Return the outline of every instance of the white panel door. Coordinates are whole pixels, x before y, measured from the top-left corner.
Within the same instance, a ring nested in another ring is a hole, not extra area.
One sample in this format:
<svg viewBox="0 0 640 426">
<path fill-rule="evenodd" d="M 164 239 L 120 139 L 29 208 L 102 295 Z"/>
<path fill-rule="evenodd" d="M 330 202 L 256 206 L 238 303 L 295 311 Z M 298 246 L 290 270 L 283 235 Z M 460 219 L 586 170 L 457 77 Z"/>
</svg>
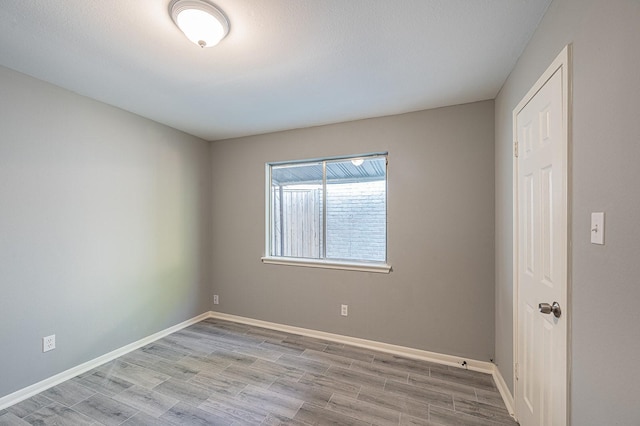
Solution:
<svg viewBox="0 0 640 426">
<path fill-rule="evenodd" d="M 563 111 L 563 68 L 558 68 L 517 113 L 515 123 L 517 138 L 517 280 L 516 393 L 515 398 L 517 418 L 522 426 L 561 426 L 566 424 L 567 366 L 566 360 L 567 352 L 567 185 L 566 124 Z M 554 301 L 559 305 L 560 311 L 549 312 Z"/>
</svg>

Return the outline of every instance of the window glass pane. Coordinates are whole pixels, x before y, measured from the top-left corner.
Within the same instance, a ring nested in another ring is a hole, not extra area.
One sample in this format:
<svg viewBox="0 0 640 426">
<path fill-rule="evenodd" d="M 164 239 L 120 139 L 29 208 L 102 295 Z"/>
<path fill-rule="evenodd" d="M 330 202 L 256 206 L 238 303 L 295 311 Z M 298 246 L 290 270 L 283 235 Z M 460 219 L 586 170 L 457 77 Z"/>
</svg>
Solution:
<svg viewBox="0 0 640 426">
<path fill-rule="evenodd" d="M 311 258 L 320 259 L 323 254 L 322 240 L 323 236 L 323 171 L 322 162 L 273 166 L 271 167 L 271 256 L 277 256 Z"/>
<path fill-rule="evenodd" d="M 327 201 L 326 239 L 327 243 L 326 254 L 327 259 L 369 261 L 386 261 L 386 157 L 372 157 L 371 158 L 330 161 L 326 162 L 326 193 Z"/>
</svg>

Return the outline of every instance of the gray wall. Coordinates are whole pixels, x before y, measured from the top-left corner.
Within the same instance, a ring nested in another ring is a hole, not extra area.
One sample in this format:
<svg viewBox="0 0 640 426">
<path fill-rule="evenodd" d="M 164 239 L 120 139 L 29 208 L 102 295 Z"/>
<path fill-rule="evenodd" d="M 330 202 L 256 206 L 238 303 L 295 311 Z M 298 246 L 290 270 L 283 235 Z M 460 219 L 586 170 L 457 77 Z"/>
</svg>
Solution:
<svg viewBox="0 0 640 426">
<path fill-rule="evenodd" d="M 210 279 L 210 167 L 208 143 L 169 128 L 0 67 L 0 397 L 209 310 Z M 56 334 L 58 348 L 44 355 L 41 350 L 41 337 Z"/>
<path fill-rule="evenodd" d="M 504 377 L 512 385 L 511 369 L 512 357 L 511 299 L 512 291 L 511 268 L 512 245 L 511 218 L 512 199 L 511 134 L 513 108 L 567 43 L 573 43 L 573 134 L 571 160 L 572 197 L 571 256 L 570 260 L 572 304 L 568 311 L 572 319 L 571 359 L 572 391 L 572 425 L 637 425 L 640 418 L 640 375 L 637 362 L 640 357 L 640 284 L 640 194 L 640 119 L 640 2 L 636 0 L 554 0 L 530 43 L 496 99 L 496 354 L 498 365 Z M 606 211 L 606 245 L 590 245 L 590 213 L 594 211 Z"/>
<path fill-rule="evenodd" d="M 221 298 L 217 311 L 258 319 L 488 361 L 494 354 L 494 209 L 493 100 L 466 105 L 217 142 L 212 143 L 213 200 L 213 290 Z M 389 275 L 262 264 L 260 258 L 264 253 L 265 162 L 269 162 L 366 153 L 389 151 L 388 200 L 388 258 L 394 269 Z M 340 304 L 349 304 L 349 317 L 340 317 Z"/>
</svg>

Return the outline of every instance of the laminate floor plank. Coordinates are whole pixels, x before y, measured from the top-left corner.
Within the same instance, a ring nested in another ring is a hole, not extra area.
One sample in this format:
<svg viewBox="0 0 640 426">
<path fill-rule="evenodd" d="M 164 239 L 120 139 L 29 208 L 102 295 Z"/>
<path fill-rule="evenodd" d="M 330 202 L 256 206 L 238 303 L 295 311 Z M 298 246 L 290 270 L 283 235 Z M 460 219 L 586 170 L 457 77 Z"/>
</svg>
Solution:
<svg viewBox="0 0 640 426">
<path fill-rule="evenodd" d="M 8 412 L 20 418 L 23 418 L 45 407 L 54 403 L 54 401 L 46 397 L 41 393 L 14 405 L 3 411 Z"/>
<path fill-rule="evenodd" d="M 294 356 L 286 354 L 280 357 L 276 362 L 277 363 L 286 366 L 299 369 L 309 373 L 322 374 L 326 372 L 329 368 L 330 364 L 328 363 L 311 359 L 305 358 L 301 356 Z"/>
<path fill-rule="evenodd" d="M 139 412 L 121 425 L 126 426 L 170 426 L 174 424 L 161 419 L 159 419 L 149 415 L 142 412 Z"/>
<path fill-rule="evenodd" d="M 358 395 L 357 399 L 375 406 L 382 407 L 412 416 L 413 417 L 426 419 L 428 417 L 429 407 L 428 403 L 416 400 L 376 389 L 363 388 Z"/>
<path fill-rule="evenodd" d="M 196 425 L 205 426 L 209 425 L 220 426 L 231 426 L 236 420 L 221 413 L 217 414 L 211 413 L 185 403 L 178 403 L 162 416 L 161 420 L 166 421 L 171 424 L 178 425 Z"/>
<path fill-rule="evenodd" d="M 98 371 L 91 375 L 82 378 L 78 377 L 71 379 L 71 381 L 99 393 L 109 396 L 113 396 L 135 385 L 132 383 L 120 378 L 113 376 L 107 376 L 104 372 Z"/>
<path fill-rule="evenodd" d="M 101 394 L 95 394 L 95 395 L 75 405 L 72 409 L 90 418 L 96 420 L 106 426 L 115 426 L 120 424 L 137 414 L 139 410 Z"/>
<path fill-rule="evenodd" d="M 354 361 L 351 366 L 350 369 L 364 373 L 370 374 L 397 381 L 408 383 L 409 373 L 405 371 L 400 370 L 396 368 L 389 368 L 382 365 L 376 364 L 370 362 Z"/>
<path fill-rule="evenodd" d="M 399 412 L 380 407 L 370 403 L 351 398 L 336 394 L 334 394 L 328 404 L 327 409 L 346 415 L 371 424 L 382 425 L 399 424 L 400 416 Z"/>
<path fill-rule="evenodd" d="M 0 412 L 0 426 L 30 426 L 30 423 L 27 423 L 26 421 L 10 412 L 4 410 Z"/>
<path fill-rule="evenodd" d="M 150 389 L 165 381 L 170 378 L 170 376 L 153 370 L 153 366 L 149 366 L 145 367 L 116 360 L 114 363 L 108 363 L 103 367 L 99 367 L 97 370 L 105 374 L 106 377 L 116 377 L 137 385 L 149 388 Z"/>
<path fill-rule="evenodd" d="M 81 385 L 71 380 L 69 380 L 44 391 L 40 395 L 64 405 L 71 406 L 90 397 L 97 392 Z"/>
<path fill-rule="evenodd" d="M 319 407 L 312 404 L 304 403 L 296 415 L 294 420 L 298 420 L 309 425 L 326 426 L 330 425 L 333 426 L 337 425 L 346 426 L 371 426 L 368 422 L 337 412 L 324 408 Z"/>
<path fill-rule="evenodd" d="M 287 379 L 282 379 L 273 383 L 269 388 L 273 392 L 293 397 L 324 408 L 333 394 L 333 391 L 322 388 L 313 384 L 306 383 L 302 383 L 298 381 Z"/>
<path fill-rule="evenodd" d="M 145 388 L 134 386 L 116 395 L 113 399 L 121 402 L 139 410 L 156 418 L 162 415 L 177 403 L 180 401 L 177 399 Z"/>
<path fill-rule="evenodd" d="M 94 424 L 95 420 L 88 417 L 82 414 L 77 411 L 58 403 L 54 403 L 54 404 L 47 406 L 24 418 L 23 420 L 29 424 L 34 426 L 39 425 L 55 425 L 78 426 L 85 426 Z"/>
</svg>

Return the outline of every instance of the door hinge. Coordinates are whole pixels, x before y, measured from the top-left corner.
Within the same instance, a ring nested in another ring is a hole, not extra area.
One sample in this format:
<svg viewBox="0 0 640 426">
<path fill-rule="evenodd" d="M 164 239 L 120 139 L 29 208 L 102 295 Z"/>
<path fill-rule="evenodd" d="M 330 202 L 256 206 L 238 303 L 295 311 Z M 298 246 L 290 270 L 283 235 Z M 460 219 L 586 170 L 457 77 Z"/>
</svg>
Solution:
<svg viewBox="0 0 640 426">
<path fill-rule="evenodd" d="M 515 379 L 518 380 L 519 380 L 519 364 L 517 363 L 515 363 Z"/>
<path fill-rule="evenodd" d="M 519 144 L 517 140 L 515 140 L 514 143 L 514 155 L 517 159 L 518 155 L 518 152 Z"/>
</svg>

